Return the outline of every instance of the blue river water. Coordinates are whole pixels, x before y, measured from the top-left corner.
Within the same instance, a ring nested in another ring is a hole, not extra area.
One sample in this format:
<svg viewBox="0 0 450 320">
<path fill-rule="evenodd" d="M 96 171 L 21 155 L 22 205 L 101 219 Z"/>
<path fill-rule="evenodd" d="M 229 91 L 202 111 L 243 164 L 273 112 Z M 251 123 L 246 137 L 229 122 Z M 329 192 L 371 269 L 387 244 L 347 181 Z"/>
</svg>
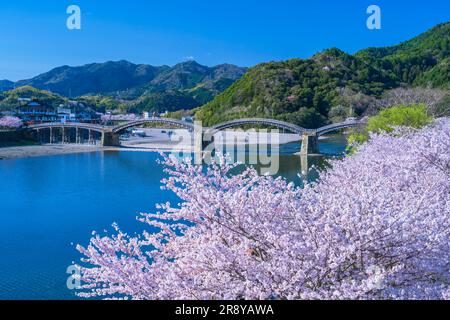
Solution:
<svg viewBox="0 0 450 320">
<path fill-rule="evenodd" d="M 129 233 L 140 232 L 146 226 L 136 220 L 140 212 L 152 212 L 155 208 L 155 204 L 170 201 L 177 203 L 177 197 L 170 192 L 160 190 L 160 181 L 164 176 L 161 165 L 155 162 L 160 156 L 156 153 L 122 152 L 97 152 L 89 153 L 30 158 L 0 161 L 0 300 L 17 299 L 23 300 L 60 299 L 76 299 L 75 293 L 67 288 L 66 282 L 69 275 L 65 272 L 74 261 L 78 262 L 80 257 L 75 248 L 76 244 L 87 245 L 93 231 L 111 230 L 111 224 L 115 222 L 125 231 Z M 300 148 L 296 143 L 282 147 L 280 162 L 280 174 L 290 180 L 299 179 L 299 157 L 291 154 Z M 342 154 L 345 148 L 345 139 L 337 136 L 320 142 L 320 152 L 330 156 Z M 310 158 L 310 164 L 320 165 L 325 161 L 323 157 Z"/>
</svg>

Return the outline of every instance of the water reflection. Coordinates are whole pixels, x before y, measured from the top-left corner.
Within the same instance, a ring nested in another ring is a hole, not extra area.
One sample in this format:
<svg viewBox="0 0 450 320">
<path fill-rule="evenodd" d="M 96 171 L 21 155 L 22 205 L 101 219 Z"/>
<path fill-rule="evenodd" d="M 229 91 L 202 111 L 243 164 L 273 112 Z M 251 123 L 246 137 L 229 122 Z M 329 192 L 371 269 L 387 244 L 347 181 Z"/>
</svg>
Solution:
<svg viewBox="0 0 450 320">
<path fill-rule="evenodd" d="M 275 154 L 268 155 L 275 161 L 278 161 L 277 165 L 271 165 L 273 170 L 269 170 L 269 174 L 276 176 L 281 176 L 297 185 L 301 185 L 306 181 L 313 181 L 317 179 L 320 171 L 325 170 L 328 166 L 328 162 L 331 158 L 342 157 L 345 153 L 347 142 L 346 136 L 342 135 L 331 135 L 325 137 L 319 141 L 319 148 L 322 155 L 302 156 L 300 154 L 301 143 L 297 142 L 281 145 L 280 148 L 272 150 Z M 255 163 L 247 161 L 240 161 L 246 164 L 239 168 L 236 172 L 241 171 L 248 165 L 252 165 L 261 175 L 267 172 L 268 164 Z M 245 159 L 251 159 L 247 151 Z M 234 157 L 242 159 L 244 157 Z"/>
</svg>

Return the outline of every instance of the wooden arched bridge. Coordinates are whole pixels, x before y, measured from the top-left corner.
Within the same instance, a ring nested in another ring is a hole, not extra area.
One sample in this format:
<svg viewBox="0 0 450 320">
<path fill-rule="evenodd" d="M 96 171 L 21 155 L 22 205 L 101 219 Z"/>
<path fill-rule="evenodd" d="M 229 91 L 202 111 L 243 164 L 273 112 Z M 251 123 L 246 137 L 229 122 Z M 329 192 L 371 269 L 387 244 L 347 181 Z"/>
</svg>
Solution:
<svg viewBox="0 0 450 320">
<path fill-rule="evenodd" d="M 183 128 L 195 133 L 194 136 L 201 137 L 199 143 L 194 143 L 201 148 L 204 144 L 205 135 L 211 137 L 217 132 L 231 128 L 253 125 L 275 127 L 302 136 L 302 154 L 307 154 L 318 153 L 318 138 L 322 135 L 335 131 L 347 128 L 356 127 L 365 124 L 365 119 L 359 120 L 354 118 L 350 118 L 340 123 L 333 124 L 316 129 L 306 129 L 294 124 L 274 119 L 254 118 L 239 119 L 221 123 L 209 128 L 204 128 L 196 124 L 175 119 L 155 118 L 142 119 L 128 122 L 117 126 L 108 126 L 84 123 L 46 123 L 27 126 L 22 128 L 28 132 L 36 132 L 38 139 L 42 139 L 42 135 L 49 136 L 50 143 L 54 143 L 58 142 L 65 143 L 98 143 L 103 146 L 120 146 L 120 141 L 119 136 L 128 129 L 142 126 L 150 123 L 167 125 L 175 127 Z"/>
</svg>

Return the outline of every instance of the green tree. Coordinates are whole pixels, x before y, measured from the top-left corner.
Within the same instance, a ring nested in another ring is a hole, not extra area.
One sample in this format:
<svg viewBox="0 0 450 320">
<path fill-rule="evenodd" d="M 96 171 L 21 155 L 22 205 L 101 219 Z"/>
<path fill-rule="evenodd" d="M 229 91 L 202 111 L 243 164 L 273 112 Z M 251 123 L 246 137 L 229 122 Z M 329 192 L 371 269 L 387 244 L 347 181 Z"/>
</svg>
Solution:
<svg viewBox="0 0 450 320">
<path fill-rule="evenodd" d="M 349 137 L 349 143 L 352 144 L 356 142 L 362 143 L 368 140 L 370 133 L 377 133 L 382 131 L 391 132 L 398 126 L 402 126 L 414 128 L 421 128 L 432 122 L 433 118 L 427 114 L 427 109 L 425 104 L 418 104 L 417 105 L 405 106 L 397 106 L 382 110 L 378 115 L 369 118 L 366 129 L 362 132 L 353 132 Z"/>
<path fill-rule="evenodd" d="M 426 105 L 422 104 L 407 106 L 399 106 L 390 108 L 383 110 L 376 116 L 370 118 L 368 122 L 367 129 L 368 132 L 377 132 L 384 131 L 391 132 L 395 126 L 403 126 L 415 128 L 421 128 L 428 124 L 432 121 L 431 117 L 427 115 Z"/>
</svg>

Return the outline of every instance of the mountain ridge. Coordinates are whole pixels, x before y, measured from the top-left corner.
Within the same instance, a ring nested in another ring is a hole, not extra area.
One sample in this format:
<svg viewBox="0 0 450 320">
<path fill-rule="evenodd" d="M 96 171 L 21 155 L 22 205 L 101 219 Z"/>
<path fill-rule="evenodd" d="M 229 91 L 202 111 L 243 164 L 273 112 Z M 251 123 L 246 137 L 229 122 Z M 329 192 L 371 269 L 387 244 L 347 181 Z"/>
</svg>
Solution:
<svg viewBox="0 0 450 320">
<path fill-rule="evenodd" d="M 181 87 L 167 79 L 161 78 L 164 75 L 171 74 L 173 77 L 180 76 L 177 72 L 185 72 L 184 67 L 189 66 L 196 65 L 202 79 L 208 76 L 215 70 L 224 66 L 229 66 L 228 69 L 233 71 L 222 74 L 221 78 L 238 79 L 247 69 L 229 64 L 223 64 L 211 67 L 201 65 L 194 61 L 181 62 L 172 67 L 166 65 L 158 66 L 154 66 L 146 64 L 135 64 L 126 60 L 119 60 L 117 61 L 108 61 L 101 63 L 92 63 L 79 66 L 75 66 L 63 65 L 29 79 L 20 80 L 16 82 L 5 80 L 3 86 L 8 87 L 7 84 L 14 84 L 18 87 L 25 86 L 31 86 L 41 90 L 47 90 L 68 97 L 77 97 L 85 95 L 105 94 L 107 95 L 122 91 L 130 90 L 146 86 L 156 86 L 151 91 L 157 91 L 158 87 L 172 89 L 184 89 L 197 85 L 195 81 L 184 84 L 180 83 Z"/>
</svg>

